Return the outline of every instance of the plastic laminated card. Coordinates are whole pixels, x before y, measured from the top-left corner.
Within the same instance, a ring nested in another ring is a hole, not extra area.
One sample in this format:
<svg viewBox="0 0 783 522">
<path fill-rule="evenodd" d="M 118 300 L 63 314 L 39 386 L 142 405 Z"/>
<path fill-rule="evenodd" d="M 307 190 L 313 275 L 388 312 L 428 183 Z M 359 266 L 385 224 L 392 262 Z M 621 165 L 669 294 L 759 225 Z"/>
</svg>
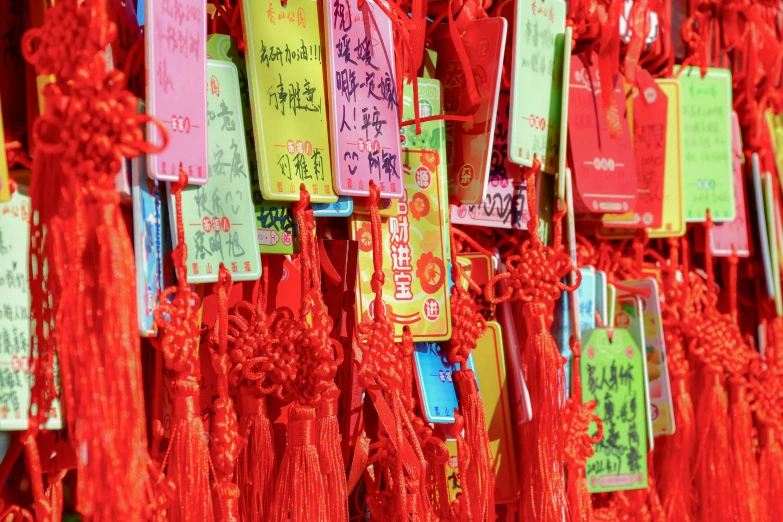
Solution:
<svg viewBox="0 0 783 522">
<path fill-rule="evenodd" d="M 33 382 L 31 352 L 30 290 L 28 261 L 29 257 L 31 206 L 30 198 L 17 192 L 11 194 L 10 202 L 0 203 L 0 267 L 4 268 L 0 282 L 0 331 L 0 431 L 18 431 L 27 429 L 29 422 L 30 392 Z M 45 429 L 62 429 L 62 417 L 58 402 L 54 400 Z M 58 366 L 55 358 L 55 382 L 59 383 Z"/>
<path fill-rule="evenodd" d="M 256 229 L 256 216 L 253 208 L 245 139 L 241 108 L 237 68 L 233 63 L 219 60 L 208 60 L 208 109 L 210 180 L 206 185 L 186 188 L 182 191 L 182 218 L 185 231 L 185 241 L 188 246 L 188 282 L 192 284 L 218 281 L 219 264 L 223 263 L 236 281 L 257 279 L 262 274 Z M 176 208 L 173 195 L 169 195 L 169 210 L 171 214 L 172 234 L 176 246 Z"/>
<path fill-rule="evenodd" d="M 148 155 L 148 171 L 151 178 L 169 181 L 178 181 L 180 167 L 188 174 L 189 183 L 203 185 L 208 179 L 206 105 L 206 40 L 204 33 L 207 15 L 205 3 L 200 0 L 181 0 L 174 2 L 163 0 L 147 0 L 145 29 L 147 61 L 147 113 L 159 120 L 165 128 L 168 136 L 168 145 L 162 152 Z M 160 130 L 153 121 L 147 124 L 147 137 L 154 145 L 163 142 Z"/>
<path fill-rule="evenodd" d="M 627 327 L 632 331 L 639 328 L 643 328 L 644 350 L 647 361 L 648 385 L 653 436 L 674 434 L 676 428 L 667 362 L 661 307 L 658 284 L 653 277 L 637 280 L 628 280 L 618 284 L 621 298 L 625 296 L 638 296 L 641 301 L 641 317 L 637 316 L 634 308 L 628 307 L 617 312 L 628 322 L 622 325 L 620 319 L 616 319 L 616 326 Z"/>
<path fill-rule="evenodd" d="M 728 69 L 709 68 L 703 78 L 698 67 L 689 67 L 679 75 L 680 95 L 682 162 L 685 220 L 689 222 L 705 222 L 708 210 L 714 222 L 734 220 L 735 216 L 731 115 L 732 109 L 732 75 Z M 676 75 L 680 67 L 675 67 Z"/>
<path fill-rule="evenodd" d="M 398 198 L 402 195 L 403 184 L 400 178 L 399 99 L 395 70 L 393 35 L 391 21 L 376 3 L 357 0 L 336 0 L 325 4 L 327 32 L 327 69 L 331 111 L 331 134 L 332 138 L 335 187 L 338 194 L 352 196 L 369 196 L 369 181 L 377 184 L 383 198 Z"/>
<path fill-rule="evenodd" d="M 532 167 L 534 155 L 540 162 L 545 172 L 554 173 L 558 170 L 561 140 L 561 99 L 563 94 L 564 72 L 564 57 L 566 4 L 561 0 L 550 0 L 543 2 L 532 0 L 517 0 L 514 29 L 514 52 L 512 74 L 513 79 L 511 95 L 510 135 L 508 153 L 511 160 L 525 166 Z"/>
<path fill-rule="evenodd" d="M 154 312 L 159 304 L 159 297 L 165 287 L 163 277 L 164 264 L 163 183 L 147 177 L 146 158 L 142 155 L 133 159 L 131 163 L 134 241 L 134 252 L 136 267 L 136 285 L 137 317 L 140 335 L 145 336 L 156 336 L 157 330 L 154 319 Z"/>
<path fill-rule="evenodd" d="M 493 149 L 493 131 L 498 108 L 498 97 L 500 90 L 507 29 L 507 21 L 500 17 L 473 20 L 465 24 L 460 36 L 465 55 L 461 57 L 454 45 L 448 24 L 441 25 L 433 36 L 433 44 L 438 51 L 435 75 L 441 82 L 444 92 L 444 112 L 448 114 L 472 114 L 472 121 L 446 121 L 448 179 L 450 196 L 463 204 L 479 204 L 485 199 L 490 172 Z M 466 58 L 479 100 L 475 108 L 469 94 L 462 58 Z"/>
<path fill-rule="evenodd" d="M 383 220 L 383 270 L 385 274 L 383 293 L 386 315 L 395 327 L 395 340 L 401 340 L 404 326 L 409 326 L 415 342 L 448 340 L 451 335 L 451 325 L 449 296 L 450 252 L 448 236 L 447 190 L 438 153 L 431 149 L 403 150 L 403 173 L 405 190 L 402 197 L 396 201 L 397 214 Z M 352 223 L 352 239 L 359 242 L 359 280 L 357 288 L 357 322 L 369 318 L 375 294 L 370 286 L 373 271 L 371 222 L 369 216 L 355 214 Z"/>
<path fill-rule="evenodd" d="M 423 413 L 428 422 L 437 423 L 453 424 L 455 420 L 454 413 L 459 406 L 453 376 L 453 372 L 460 369 L 461 365 L 457 363 L 451 363 L 445 357 L 438 344 L 434 342 L 420 342 L 414 344 L 413 361 Z M 472 354 L 467 359 L 467 368 L 475 371 Z"/>
<path fill-rule="evenodd" d="M 327 114 L 328 110 L 323 71 L 321 43 L 323 39 L 319 25 L 318 2 L 311 0 L 290 0 L 285 3 L 275 2 L 249 1 L 241 2 L 248 57 L 247 69 L 260 180 L 260 188 L 265 200 L 294 201 L 299 199 L 301 183 L 309 191 L 312 201 L 330 203 L 338 200 L 333 188 L 332 165 Z"/>
<path fill-rule="evenodd" d="M 615 328 L 610 339 L 608 328 L 599 328 L 583 332 L 583 349 L 580 368 L 583 401 L 597 400 L 597 405 L 594 414 L 603 420 L 603 438 L 594 446 L 595 454 L 587 459 L 586 475 L 589 492 L 594 493 L 647 488 L 648 483 L 647 462 L 647 438 L 644 357 L 629 331 L 622 328 Z M 588 434 L 594 435 L 597 429 L 592 423 Z"/>
</svg>

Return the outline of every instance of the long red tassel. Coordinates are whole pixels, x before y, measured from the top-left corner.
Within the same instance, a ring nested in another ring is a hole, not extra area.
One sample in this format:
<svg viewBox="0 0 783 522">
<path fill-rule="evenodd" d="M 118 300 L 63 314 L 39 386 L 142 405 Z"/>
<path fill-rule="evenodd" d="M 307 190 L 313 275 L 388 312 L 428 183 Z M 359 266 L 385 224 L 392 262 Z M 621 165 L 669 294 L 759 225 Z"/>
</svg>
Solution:
<svg viewBox="0 0 783 522">
<path fill-rule="evenodd" d="M 694 497 L 692 482 L 692 471 L 696 445 L 695 416 L 693 401 L 689 389 L 689 365 L 685 352 L 681 330 L 680 318 L 684 301 L 684 284 L 676 282 L 675 273 L 679 266 L 678 240 L 672 238 L 669 242 L 670 250 L 670 271 L 665 290 L 665 298 L 663 310 L 664 333 L 667 353 L 667 362 L 670 379 L 676 430 L 671 436 L 657 438 L 654 452 L 657 488 L 662 505 L 665 522 L 692 522 L 694 518 Z"/>
<path fill-rule="evenodd" d="M 475 375 L 472 370 L 465 368 L 454 372 L 453 377 L 459 399 L 460 412 L 464 418 L 465 428 L 465 439 L 470 451 L 471 457 L 467 472 L 468 486 L 475 492 L 478 503 L 474 506 L 475 521 L 491 521 L 495 520 L 494 483 L 493 461 L 488 433 L 484 406 L 478 391 Z"/>
<path fill-rule="evenodd" d="M 324 478 L 328 516 L 329 522 L 348 522 L 347 487 L 344 461 L 340 442 L 341 438 L 339 430 L 338 409 L 339 390 L 335 386 L 323 394 L 318 412 L 316 428 L 318 436 L 318 451 L 320 458 L 321 468 Z"/>
<path fill-rule="evenodd" d="M 195 378 L 175 380 L 170 387 L 173 400 L 173 423 L 167 453 L 164 459 L 168 478 L 175 487 L 175 498 L 168 508 L 168 522 L 210 521 L 214 520 L 209 477 L 210 468 L 209 459 L 209 451 L 204 434 L 203 424 L 197 410 L 199 385 Z"/>
<path fill-rule="evenodd" d="M 696 486 L 699 497 L 699 516 L 701 520 L 734 522 L 737 516 L 733 492 L 734 484 L 726 478 L 731 476 L 733 466 L 729 435 L 731 427 L 728 412 L 728 400 L 721 373 L 709 366 L 702 371 L 696 421 L 699 445 L 697 456 Z"/>
<path fill-rule="evenodd" d="M 181 192 L 187 185 L 187 174 L 180 169 L 179 181 L 171 187 L 176 206 L 177 245 L 172 255 L 178 282 L 177 286 L 167 288 L 161 295 L 160 304 L 154 315 L 162 339 L 160 345 L 167 368 L 176 374 L 169 388 L 173 405 L 173 421 L 168 449 L 163 461 L 168 479 L 175 487 L 175 497 L 167 511 L 169 522 L 188 522 L 195 520 L 210 522 L 214 519 L 210 490 L 209 472 L 210 468 L 209 453 L 197 404 L 200 387 L 197 380 L 200 333 L 197 311 L 200 306 L 200 297 L 191 290 L 187 282 L 187 246 L 184 239 L 184 226 L 182 220 Z"/>
<path fill-rule="evenodd" d="M 77 509 L 84 517 L 99 520 L 142 520 L 147 516 L 148 454 L 143 402 L 139 341 L 135 321 L 135 277 L 131 244 L 122 217 L 113 182 L 124 155 L 133 156 L 146 149 L 140 126 L 146 117 L 136 115 L 137 98 L 124 89 L 125 79 L 121 72 L 106 73 L 103 52 L 116 35 L 116 26 L 107 21 L 104 2 L 65 0 L 47 10 L 42 27 L 29 30 L 22 40 L 22 52 L 40 75 L 53 75 L 56 81 L 45 88 L 45 113 L 35 122 L 33 134 L 37 149 L 33 175 L 56 179 L 62 190 L 54 194 L 35 189 L 35 210 L 49 209 L 33 218 L 33 234 L 45 230 L 50 273 L 63 285 L 57 302 L 55 339 L 60 363 L 66 422 L 78 456 Z M 51 351 L 45 348 L 44 372 L 52 372 Z M 30 273 L 38 292 L 46 275 Z M 36 325 L 37 333 L 52 326 L 48 322 Z M 31 257 L 31 268 L 40 262 Z M 51 170 L 40 170 L 45 163 Z"/>
<path fill-rule="evenodd" d="M 243 522 L 265 522 L 274 498 L 274 479 L 277 475 L 277 465 L 273 444 L 272 425 L 267 413 L 266 397 L 246 387 L 241 387 L 239 392 L 240 432 L 247 441 L 239 454 L 237 469 L 237 482 L 240 489 L 240 517 Z"/>
<path fill-rule="evenodd" d="M 324 486 L 316 443 L 316 413 L 315 408 L 294 402 L 288 412 L 288 441 L 278 475 L 278 483 L 269 519 L 278 522 L 328 522 L 325 499 Z"/>
<path fill-rule="evenodd" d="M 534 158 L 534 166 L 523 171 L 527 183 L 530 239 L 524 242 L 515 255 L 508 256 L 505 262 L 508 272 L 496 275 L 485 287 L 485 297 L 489 303 L 495 304 L 508 300 L 513 302 L 518 327 L 524 324 L 525 342 L 522 348 L 521 359 L 528 385 L 533 419 L 521 425 L 521 465 L 520 474 L 522 491 L 520 514 L 524 520 L 535 520 L 545 522 L 561 522 L 566 513 L 567 503 L 563 464 L 563 443 L 560 432 L 561 410 L 565 403 L 565 358 L 561 356 L 550 331 L 553 320 L 554 303 L 563 290 L 574 291 L 581 281 L 580 273 L 575 269 L 569 255 L 562 250 L 561 240 L 563 208 L 552 218 L 555 224 L 554 247 L 545 246 L 538 234 L 537 200 L 535 191 L 536 177 L 540 172 L 540 162 Z M 495 284 L 503 279 L 511 279 L 506 294 L 495 296 Z M 563 284 L 563 278 L 572 272 L 576 275 L 573 287 Z"/>
<path fill-rule="evenodd" d="M 462 453 L 458 451 L 458 457 L 461 461 L 466 450 L 469 460 L 467 465 L 460 464 L 460 480 L 462 487 L 462 499 L 459 506 L 466 506 L 470 509 L 463 509 L 462 519 L 479 522 L 494 521 L 496 517 L 494 495 L 494 468 L 484 405 L 479 393 L 475 373 L 466 366 L 471 350 L 476 348 L 478 339 L 486 333 L 486 322 L 478 310 L 475 301 L 463 287 L 462 270 L 457 258 L 457 246 L 454 229 L 450 228 L 453 285 L 450 297 L 452 316 L 452 337 L 448 343 L 448 358 L 451 362 L 460 364 L 460 369 L 452 372 L 457 395 L 460 413 L 464 420 L 465 446 Z"/>
<path fill-rule="evenodd" d="M 520 426 L 522 437 L 522 449 L 524 466 L 521 472 L 522 483 L 527 490 L 523 495 L 522 514 L 525 520 L 538 520 L 546 522 L 556 522 L 563 519 L 566 502 L 562 464 L 563 460 L 559 450 L 562 446 L 559 430 L 561 405 L 565 402 L 565 379 L 564 368 L 565 360 L 560 354 L 550 332 L 551 315 L 543 303 L 526 303 L 517 307 L 525 321 L 527 339 L 521 355 L 534 418 Z"/>
<path fill-rule="evenodd" d="M 729 404 L 731 431 L 731 446 L 733 450 L 734 460 L 733 482 L 737 487 L 737 505 L 739 522 L 762 522 L 767 520 L 766 507 L 759 490 L 759 471 L 756 459 L 754 431 L 752 415 L 746 392 L 748 384 L 744 378 L 731 377 L 728 382 Z"/>
<path fill-rule="evenodd" d="M 239 507 L 240 517 L 243 522 L 266 522 L 274 499 L 275 479 L 277 475 L 277 459 L 275 454 L 272 425 L 267 412 L 267 395 L 274 394 L 281 398 L 285 393 L 283 384 L 292 382 L 296 375 L 295 358 L 292 345 L 279 336 L 274 336 L 270 327 L 278 317 L 277 313 L 266 316 L 266 300 L 269 272 L 265 269 L 262 282 L 259 286 L 255 306 L 248 301 L 239 301 L 228 319 L 228 337 L 229 353 L 233 364 L 229 377 L 231 384 L 238 388 L 238 408 L 240 416 L 240 433 L 245 442 L 237 459 L 237 484 L 239 488 Z M 282 322 L 286 325 L 286 316 L 281 316 Z"/>
</svg>

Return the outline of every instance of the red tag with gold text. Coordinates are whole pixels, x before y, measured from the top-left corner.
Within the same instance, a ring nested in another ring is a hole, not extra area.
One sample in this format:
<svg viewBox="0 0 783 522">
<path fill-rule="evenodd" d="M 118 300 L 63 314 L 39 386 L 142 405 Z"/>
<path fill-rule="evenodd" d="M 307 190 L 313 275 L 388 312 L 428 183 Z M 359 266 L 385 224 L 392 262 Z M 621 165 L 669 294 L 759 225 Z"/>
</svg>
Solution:
<svg viewBox="0 0 783 522">
<path fill-rule="evenodd" d="M 593 60 L 590 64 L 583 55 L 572 57 L 570 71 L 568 132 L 569 158 L 574 176 L 575 190 L 574 208 L 577 212 L 612 213 L 627 212 L 634 209 L 637 197 L 636 167 L 629 135 L 622 80 L 619 76 L 614 83 L 614 92 L 619 112 L 621 133 L 618 139 L 611 138 L 607 116 L 607 111 L 602 102 L 597 60 L 597 56 L 593 54 Z"/>
</svg>

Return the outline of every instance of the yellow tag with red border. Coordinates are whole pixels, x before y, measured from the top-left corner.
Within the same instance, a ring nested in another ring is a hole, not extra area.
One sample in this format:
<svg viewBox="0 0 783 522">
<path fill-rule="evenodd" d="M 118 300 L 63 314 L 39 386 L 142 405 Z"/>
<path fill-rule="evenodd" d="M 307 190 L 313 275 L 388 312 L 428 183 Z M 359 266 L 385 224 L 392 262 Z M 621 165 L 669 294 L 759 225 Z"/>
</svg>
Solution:
<svg viewBox="0 0 783 522">
<path fill-rule="evenodd" d="M 487 322 L 487 332 L 477 342 L 476 349 L 472 351 L 477 381 L 486 416 L 487 426 L 492 454 L 495 466 L 495 504 L 514 504 L 519 498 L 519 487 L 516 469 L 516 458 L 513 440 L 512 424 L 501 327 L 497 322 Z M 446 445 L 449 451 L 450 458 L 446 468 L 451 499 L 453 500 L 460 491 L 457 463 L 457 450 L 455 441 L 447 441 Z"/>
<path fill-rule="evenodd" d="M 430 149 L 403 149 L 404 196 L 396 201 L 396 214 L 382 220 L 383 244 L 383 269 L 385 276 L 383 296 L 387 316 L 395 328 L 395 339 L 401 340 L 404 326 L 409 326 L 415 342 L 448 340 L 451 336 L 451 324 L 449 298 L 450 252 L 448 230 L 448 201 L 446 181 L 438 152 Z M 369 216 L 354 215 L 351 229 L 352 239 L 359 241 L 359 280 L 357 288 L 357 321 L 370 318 L 371 304 L 375 295 L 371 287 L 373 268 L 371 223 Z"/>
</svg>

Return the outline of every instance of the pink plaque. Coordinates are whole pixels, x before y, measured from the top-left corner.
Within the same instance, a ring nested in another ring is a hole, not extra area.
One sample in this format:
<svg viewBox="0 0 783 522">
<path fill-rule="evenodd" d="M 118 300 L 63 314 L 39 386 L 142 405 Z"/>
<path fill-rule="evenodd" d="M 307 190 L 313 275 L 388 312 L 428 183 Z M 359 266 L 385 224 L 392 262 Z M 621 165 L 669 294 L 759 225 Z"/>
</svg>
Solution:
<svg viewBox="0 0 783 522">
<path fill-rule="evenodd" d="M 148 155 L 148 167 L 150 178 L 174 182 L 178 179 L 180 166 L 186 171 L 191 184 L 204 184 L 208 181 L 206 106 L 206 3 L 202 0 L 146 0 L 146 48 L 148 69 L 147 86 L 147 113 L 156 118 L 163 124 L 168 134 L 168 145 L 161 153 Z M 156 125 L 148 123 L 147 136 L 152 143 L 159 144 L 162 140 L 160 131 Z"/>
<path fill-rule="evenodd" d="M 369 183 L 372 179 L 380 188 L 382 198 L 398 198 L 402 196 L 400 133 L 398 108 L 399 100 L 396 81 L 391 21 L 374 2 L 364 2 L 360 10 L 356 0 L 335 0 L 325 3 L 328 16 L 328 43 L 327 50 L 331 107 L 331 128 L 336 189 L 339 195 L 358 196 L 369 196 Z"/>
</svg>

